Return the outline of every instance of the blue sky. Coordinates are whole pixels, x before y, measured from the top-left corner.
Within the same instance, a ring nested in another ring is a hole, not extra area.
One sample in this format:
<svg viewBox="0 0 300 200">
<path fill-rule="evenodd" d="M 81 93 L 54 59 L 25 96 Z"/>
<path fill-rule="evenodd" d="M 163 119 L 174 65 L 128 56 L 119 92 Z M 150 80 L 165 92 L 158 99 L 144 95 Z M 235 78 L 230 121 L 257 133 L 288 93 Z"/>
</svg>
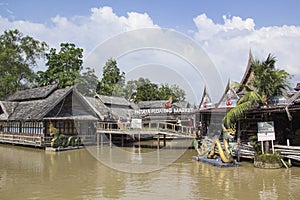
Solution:
<svg viewBox="0 0 300 200">
<path fill-rule="evenodd" d="M 16 0 L 2 0 L 0 13 L 2 17 L 12 18 L 16 20 L 29 20 L 33 22 L 47 23 L 51 17 L 58 15 L 67 17 L 71 17 L 75 15 L 88 15 L 90 8 L 95 7 L 110 6 L 119 15 L 124 15 L 128 12 L 148 13 L 157 24 L 165 28 L 172 28 L 179 27 L 191 29 L 194 27 L 191 19 L 203 12 L 215 22 L 220 23 L 223 15 L 234 16 L 239 16 L 242 18 L 246 18 L 250 17 L 254 19 L 257 27 L 267 26 L 296 25 L 300 23 L 299 1 L 295 0 L 280 1 L 269 0 L 257 1 L 259 0 L 248 1 L 232 0 L 224 2 L 217 0 L 187 0 L 183 1 L 157 0 L 100 0 L 53 0 L 49 1 L 31 0 L 22 1 Z"/>
<path fill-rule="evenodd" d="M 71 42 L 84 49 L 85 55 L 87 55 L 100 44 L 110 38 L 123 32 L 148 27 L 164 28 L 173 29 L 190 37 L 206 51 L 220 73 L 224 84 L 229 80 L 240 81 L 246 66 L 250 49 L 255 59 L 265 59 L 270 52 L 277 57 L 277 66 L 294 75 L 292 82 L 293 86 L 300 81 L 300 68 L 298 59 L 300 55 L 300 2 L 295 0 L 279 1 L 264 0 L 242 1 L 234 0 L 228 1 L 206 0 L 187 0 L 183 1 L 155 0 L 56 0 L 49 1 L 33 0 L 20 1 L 16 0 L 0 0 L 0 32 L 10 29 L 18 29 L 25 34 L 46 42 L 52 47 L 58 48 L 60 43 Z M 38 67 L 43 70 L 43 66 Z"/>
</svg>

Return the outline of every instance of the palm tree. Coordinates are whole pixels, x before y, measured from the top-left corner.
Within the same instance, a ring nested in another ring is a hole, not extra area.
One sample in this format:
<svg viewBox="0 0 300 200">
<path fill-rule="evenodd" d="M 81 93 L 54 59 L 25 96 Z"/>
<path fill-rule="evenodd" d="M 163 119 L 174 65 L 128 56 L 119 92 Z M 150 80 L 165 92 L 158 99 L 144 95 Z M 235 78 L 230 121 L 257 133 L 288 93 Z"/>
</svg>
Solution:
<svg viewBox="0 0 300 200">
<path fill-rule="evenodd" d="M 265 61 L 254 60 L 252 63 L 251 68 L 254 75 L 252 79 L 248 85 L 236 84 L 233 85 L 233 88 L 239 88 L 246 92 L 239 100 L 236 107 L 232 108 L 229 112 L 228 111 L 223 119 L 224 126 L 228 128 L 232 126 L 239 118 L 244 117 L 246 113 L 251 107 L 258 106 L 268 106 L 270 99 L 276 95 L 281 95 L 284 90 L 291 88 L 289 80 L 292 76 L 284 70 L 279 70 L 275 68 L 276 58 L 270 54 Z"/>
<path fill-rule="evenodd" d="M 223 119 L 223 123 L 226 128 L 228 128 L 233 127 L 236 121 L 240 118 L 244 116 L 245 116 L 246 112 L 253 106 L 261 104 L 264 104 L 264 101 L 260 94 L 258 93 L 256 89 L 251 86 L 235 83 L 232 87 L 233 89 L 238 88 L 243 89 L 247 92 L 238 100 L 237 105 L 228 112 L 226 114 Z"/>
</svg>

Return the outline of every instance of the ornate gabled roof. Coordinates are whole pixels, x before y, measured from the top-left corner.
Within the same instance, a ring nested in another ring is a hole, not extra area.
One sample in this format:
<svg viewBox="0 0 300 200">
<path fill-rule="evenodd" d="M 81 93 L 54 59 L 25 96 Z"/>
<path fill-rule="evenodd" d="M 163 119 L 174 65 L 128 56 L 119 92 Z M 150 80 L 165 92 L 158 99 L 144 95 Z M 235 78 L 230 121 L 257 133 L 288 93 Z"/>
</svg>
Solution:
<svg viewBox="0 0 300 200">
<path fill-rule="evenodd" d="M 251 50 L 249 52 L 249 56 L 247 65 L 246 70 L 242 79 L 240 83 L 244 85 L 248 85 L 251 81 L 253 76 L 252 66 L 253 60 L 253 58 Z"/>
<path fill-rule="evenodd" d="M 299 91 L 300 89 L 300 83 L 297 83 L 296 88 L 295 86 L 294 90 Z"/>
<path fill-rule="evenodd" d="M 236 90 L 232 88 L 234 82 L 233 82 L 229 80 L 226 87 L 225 91 L 217 105 L 217 108 L 228 107 L 235 107 L 237 104 L 237 100 L 238 102 L 239 96 L 237 94 Z"/>
<path fill-rule="evenodd" d="M 200 110 L 215 108 L 215 107 L 214 103 L 213 103 L 211 98 L 207 91 L 206 86 L 203 91 L 203 93 L 201 101 L 199 107 Z"/>
<path fill-rule="evenodd" d="M 7 101 L 25 101 L 32 100 L 43 99 L 50 95 L 51 93 L 57 89 L 57 85 L 50 85 L 48 86 L 40 87 L 31 89 L 23 90 L 18 91 L 11 95 L 7 98 Z"/>
</svg>

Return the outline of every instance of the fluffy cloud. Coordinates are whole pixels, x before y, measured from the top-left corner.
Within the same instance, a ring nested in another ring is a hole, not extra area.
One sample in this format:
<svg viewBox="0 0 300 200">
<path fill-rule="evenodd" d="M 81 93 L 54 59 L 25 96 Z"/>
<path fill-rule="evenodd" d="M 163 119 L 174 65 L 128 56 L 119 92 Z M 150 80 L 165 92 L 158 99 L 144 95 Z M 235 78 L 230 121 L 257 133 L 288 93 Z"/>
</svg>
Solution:
<svg viewBox="0 0 300 200">
<path fill-rule="evenodd" d="M 194 22 L 198 30 L 194 34 L 195 39 L 201 44 L 219 70 L 225 82 L 229 79 L 237 81 L 240 81 L 247 65 L 247 64 L 250 49 L 255 59 L 264 60 L 270 52 L 272 54 L 277 57 L 277 67 L 281 68 L 294 75 L 293 84 L 300 81 L 300 69 L 298 60 L 300 49 L 300 27 L 293 26 L 269 27 L 255 28 L 254 20 L 249 18 L 245 19 L 234 16 L 230 18 L 223 16 L 224 23 L 220 24 L 214 22 L 204 14 L 194 17 Z"/>
<path fill-rule="evenodd" d="M 237 16 L 229 17 L 223 15 L 223 23 L 216 23 L 204 14 L 201 14 L 193 19 L 197 29 L 194 33 L 194 38 L 207 53 L 219 71 L 224 83 L 229 79 L 237 81 L 241 80 L 247 64 L 250 49 L 256 59 L 265 59 L 270 52 L 278 59 L 277 67 L 282 68 L 295 75 L 293 79 L 293 84 L 300 81 L 300 71 L 299 62 L 297 58 L 300 51 L 300 27 L 292 26 L 268 27 L 256 28 L 254 20 L 250 18 L 244 19 Z M 18 29 L 26 35 L 30 35 L 39 40 L 45 41 L 52 47 L 58 48 L 60 43 L 65 42 L 75 43 L 79 47 L 83 48 L 86 55 L 88 54 L 104 41 L 122 32 L 141 28 L 158 27 L 147 13 L 128 12 L 126 16 L 118 16 L 111 7 L 101 7 L 99 8 L 91 8 L 89 16 L 75 16 L 71 18 L 67 18 L 59 15 L 52 18 L 50 23 L 41 24 L 28 21 L 16 20 L 9 20 L 0 16 L 0 32 L 10 29 Z M 166 59 L 170 61 L 165 64 L 166 56 L 156 56 L 156 62 L 165 65 L 175 66 L 179 63 L 174 64 L 169 62 L 176 59 Z M 201 99 L 200 85 L 195 90 L 199 91 L 198 99 Z M 164 58 L 164 61 L 159 60 Z M 43 68 L 38 69 L 43 71 Z"/>
<path fill-rule="evenodd" d="M 0 30 L 2 32 L 9 29 L 18 29 L 24 34 L 33 36 L 34 38 L 45 41 L 52 47 L 58 47 L 61 42 L 71 42 L 83 48 L 88 52 L 97 46 L 98 44 L 111 37 L 122 32 L 140 28 L 157 27 L 147 13 L 142 14 L 134 12 L 127 13 L 127 16 L 117 16 L 111 7 L 101 7 L 99 8 L 92 8 L 90 16 L 75 16 L 71 18 L 67 18 L 62 16 L 56 16 L 51 19 L 52 24 L 41 24 L 18 20 L 14 21 L 10 21 L 7 19 L 0 16 L 0 21 L 1 25 Z"/>
</svg>

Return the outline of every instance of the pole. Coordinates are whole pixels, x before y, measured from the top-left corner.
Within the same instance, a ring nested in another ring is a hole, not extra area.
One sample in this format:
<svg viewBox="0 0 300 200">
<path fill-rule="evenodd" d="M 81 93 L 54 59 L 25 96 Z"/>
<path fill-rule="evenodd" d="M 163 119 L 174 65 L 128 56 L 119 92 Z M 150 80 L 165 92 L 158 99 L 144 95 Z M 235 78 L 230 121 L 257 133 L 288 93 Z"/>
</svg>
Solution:
<svg viewBox="0 0 300 200">
<path fill-rule="evenodd" d="M 237 161 L 240 162 L 240 145 L 241 141 L 240 136 L 241 136 L 240 129 L 240 121 L 238 121 L 238 136 L 237 140 L 238 144 L 237 155 Z"/>
<path fill-rule="evenodd" d="M 112 146 L 112 134 L 110 132 L 109 137 L 109 143 L 111 149 Z"/>
<path fill-rule="evenodd" d="M 290 142 L 288 138 L 287 140 L 287 146 L 289 147 L 290 146 Z M 288 161 L 290 167 L 291 165 L 291 159 L 289 157 Z"/>
<path fill-rule="evenodd" d="M 264 148 L 263 141 L 261 141 L 261 146 L 262 154 L 264 154 Z"/>
<path fill-rule="evenodd" d="M 157 149 L 161 148 L 160 147 L 160 134 L 158 134 L 157 137 Z"/>
</svg>

